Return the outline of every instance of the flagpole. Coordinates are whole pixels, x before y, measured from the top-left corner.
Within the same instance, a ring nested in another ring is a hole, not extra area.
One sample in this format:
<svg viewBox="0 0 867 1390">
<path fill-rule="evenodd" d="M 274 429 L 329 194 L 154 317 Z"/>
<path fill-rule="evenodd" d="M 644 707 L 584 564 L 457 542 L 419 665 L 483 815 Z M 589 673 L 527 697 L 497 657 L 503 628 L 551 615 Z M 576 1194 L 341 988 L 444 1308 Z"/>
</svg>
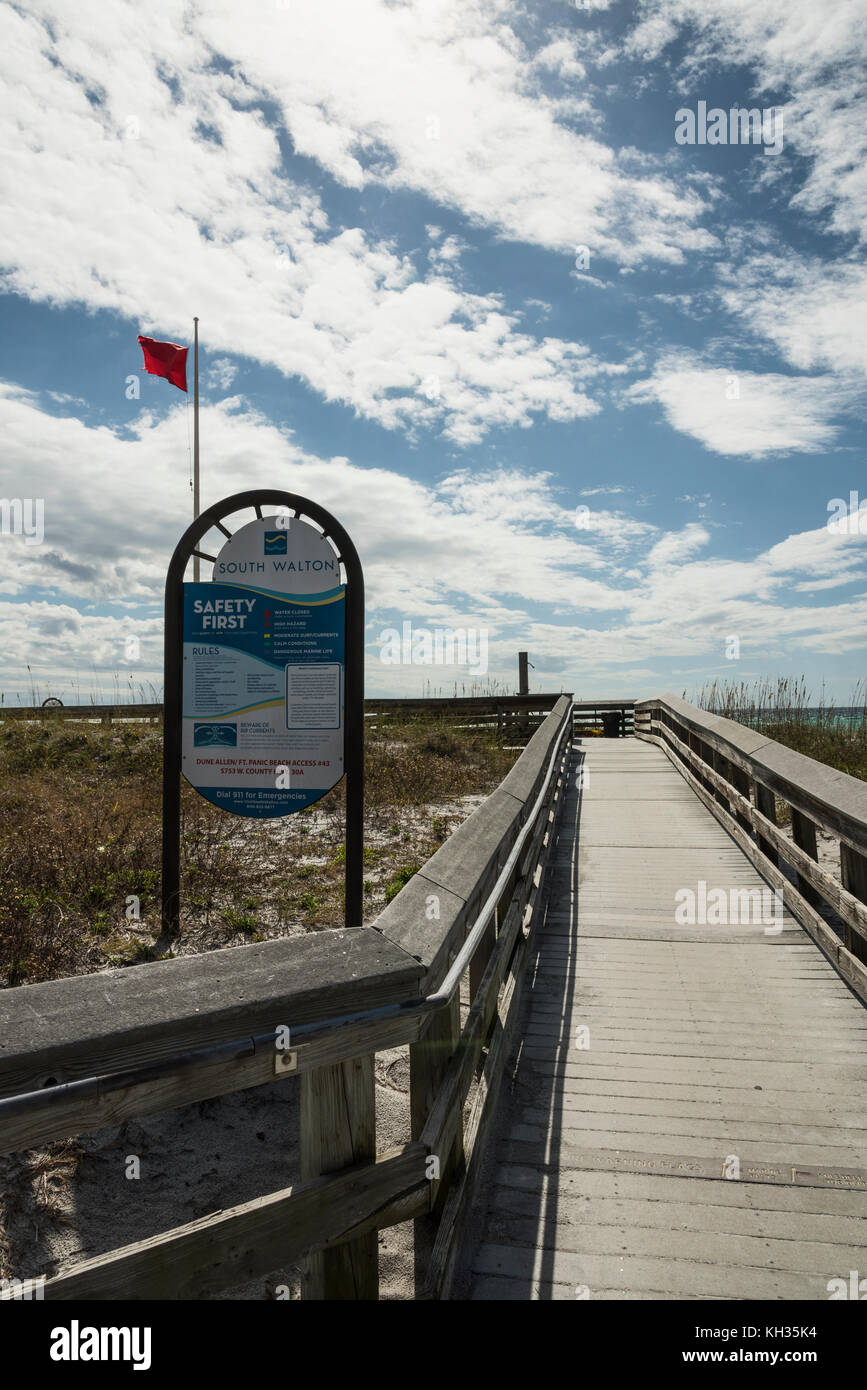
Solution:
<svg viewBox="0 0 867 1390">
<path fill-rule="evenodd" d="M 194 515 L 194 520 L 199 516 L 200 506 L 199 481 L 199 367 L 198 344 L 198 317 L 194 317 L 194 439 L 193 443 L 194 467 L 193 509 Z M 194 557 L 194 582 L 198 583 L 200 578 L 198 555 Z"/>
</svg>

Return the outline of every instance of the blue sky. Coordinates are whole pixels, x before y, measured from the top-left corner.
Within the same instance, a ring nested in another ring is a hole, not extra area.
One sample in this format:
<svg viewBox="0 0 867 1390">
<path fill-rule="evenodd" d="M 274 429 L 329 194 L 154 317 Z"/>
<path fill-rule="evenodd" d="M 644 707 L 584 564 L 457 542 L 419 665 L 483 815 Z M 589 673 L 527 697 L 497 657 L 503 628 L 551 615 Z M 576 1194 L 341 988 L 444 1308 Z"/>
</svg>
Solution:
<svg viewBox="0 0 867 1390">
<path fill-rule="evenodd" d="M 190 517 L 190 403 L 168 383 L 142 373 L 138 332 L 186 344 L 201 317 L 203 504 L 255 484 L 286 487 L 330 507 L 354 537 L 367 573 L 369 693 L 417 694 L 480 680 L 461 668 L 383 665 L 379 637 L 390 626 L 475 628 L 488 634 L 488 679 L 512 687 L 518 649 L 529 650 L 535 687 L 592 696 L 692 692 L 706 680 L 801 674 L 842 702 L 865 671 L 867 513 L 840 535 L 826 525 L 833 498 L 867 497 L 863 452 L 867 326 L 862 238 L 867 214 L 866 13 L 840 0 L 817 7 L 802 0 L 598 0 L 525 4 L 447 0 L 204 0 L 150 11 L 122 0 L 32 0 L 0 8 L 3 148 L 0 496 L 44 502 L 44 540 L 0 534 L 0 688 L 11 702 L 54 693 L 66 699 L 161 683 L 162 588 L 168 556 Z M 676 112 L 699 106 L 776 111 L 783 144 L 677 144 Z"/>
</svg>

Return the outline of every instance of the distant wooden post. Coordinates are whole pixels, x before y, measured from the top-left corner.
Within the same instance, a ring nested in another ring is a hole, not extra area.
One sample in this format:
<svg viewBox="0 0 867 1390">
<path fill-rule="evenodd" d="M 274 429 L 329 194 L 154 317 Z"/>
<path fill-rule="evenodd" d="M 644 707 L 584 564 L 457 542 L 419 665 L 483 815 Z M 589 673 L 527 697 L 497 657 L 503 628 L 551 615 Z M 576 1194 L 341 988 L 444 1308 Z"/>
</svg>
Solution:
<svg viewBox="0 0 867 1390">
<path fill-rule="evenodd" d="M 528 667 L 528 652 L 518 652 L 519 674 L 519 694 L 524 695 L 529 694 Z"/>
<path fill-rule="evenodd" d="M 302 1073 L 300 1121 L 302 1182 L 376 1158 L 374 1059 L 373 1054 Z M 302 1285 L 303 1300 L 378 1300 L 378 1237 L 375 1229 L 358 1238 L 310 1255 Z"/>
<path fill-rule="evenodd" d="M 499 908 L 497 913 L 493 914 L 484 932 L 481 940 L 474 954 L 469 967 L 469 997 L 472 1002 L 476 997 L 485 971 L 496 942 L 499 914 Z"/>
</svg>

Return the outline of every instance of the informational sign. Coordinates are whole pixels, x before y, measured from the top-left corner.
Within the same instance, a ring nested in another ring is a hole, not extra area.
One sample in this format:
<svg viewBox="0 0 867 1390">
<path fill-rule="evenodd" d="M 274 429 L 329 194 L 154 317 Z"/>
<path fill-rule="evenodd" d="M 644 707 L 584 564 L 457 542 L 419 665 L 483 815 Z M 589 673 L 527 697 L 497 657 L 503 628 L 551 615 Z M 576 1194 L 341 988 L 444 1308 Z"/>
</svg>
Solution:
<svg viewBox="0 0 867 1390">
<path fill-rule="evenodd" d="M 211 582 L 183 585 L 182 773 L 212 803 L 244 817 L 281 817 L 319 800 L 344 775 L 345 589 L 340 582 L 340 563 L 330 543 L 311 524 L 284 516 L 270 516 L 248 523 L 228 540 L 217 556 Z"/>
</svg>

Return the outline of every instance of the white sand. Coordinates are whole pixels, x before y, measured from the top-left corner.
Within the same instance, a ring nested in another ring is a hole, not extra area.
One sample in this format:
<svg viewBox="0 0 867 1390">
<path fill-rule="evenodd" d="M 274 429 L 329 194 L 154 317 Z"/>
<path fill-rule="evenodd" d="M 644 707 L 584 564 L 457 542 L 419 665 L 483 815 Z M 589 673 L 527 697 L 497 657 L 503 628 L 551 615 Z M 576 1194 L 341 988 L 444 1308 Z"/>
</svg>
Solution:
<svg viewBox="0 0 867 1390">
<path fill-rule="evenodd" d="M 0 1275 L 25 1279 L 67 1271 L 83 1260 L 159 1233 L 208 1214 L 290 1186 L 299 1181 L 299 1079 L 287 1079 L 102 1130 L 41 1150 L 0 1159 Z M 380 1152 L 409 1140 L 409 1048 L 403 1046 L 376 1055 L 377 1146 Z M 410 1299 L 413 1295 L 413 1227 L 411 1222 L 380 1232 L 380 1282 L 382 1298 Z M 262 1299 L 273 1297 L 278 1286 L 289 1286 L 292 1297 L 300 1297 L 300 1269 L 286 1266 L 263 1279 L 219 1293 L 220 1299 Z M 432 813 L 448 815 L 452 829 L 485 799 L 481 795 L 464 797 L 417 813 L 429 820 Z M 140 1159 L 141 1177 L 127 1179 L 127 1159 L 133 1154 Z M 188 938 L 184 953 L 198 948 Z M 207 948 L 204 932 L 198 950 Z"/>
</svg>

